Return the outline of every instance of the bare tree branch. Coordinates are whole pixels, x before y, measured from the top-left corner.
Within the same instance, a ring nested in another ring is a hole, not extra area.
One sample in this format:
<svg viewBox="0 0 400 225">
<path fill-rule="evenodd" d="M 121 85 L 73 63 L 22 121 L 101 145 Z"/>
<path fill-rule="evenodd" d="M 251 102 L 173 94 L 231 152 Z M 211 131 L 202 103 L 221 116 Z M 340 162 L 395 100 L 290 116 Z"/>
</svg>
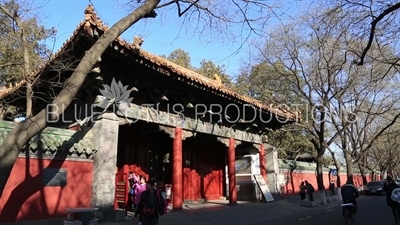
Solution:
<svg viewBox="0 0 400 225">
<path fill-rule="evenodd" d="M 367 46 L 364 49 L 361 55 L 360 60 L 358 63 L 359 66 L 364 65 L 364 60 L 367 54 L 371 47 L 373 42 L 377 24 L 388 15 L 397 10 L 400 9 L 400 3 L 398 3 L 393 5 L 392 5 L 383 11 L 380 15 L 373 19 L 373 20 L 371 23 L 371 25 L 369 37 Z"/>
</svg>

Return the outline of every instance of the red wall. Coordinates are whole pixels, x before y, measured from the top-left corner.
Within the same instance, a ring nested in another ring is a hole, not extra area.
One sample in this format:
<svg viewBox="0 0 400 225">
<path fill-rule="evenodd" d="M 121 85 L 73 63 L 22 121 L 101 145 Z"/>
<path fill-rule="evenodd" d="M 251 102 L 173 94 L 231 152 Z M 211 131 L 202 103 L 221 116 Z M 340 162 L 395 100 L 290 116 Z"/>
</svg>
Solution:
<svg viewBox="0 0 400 225">
<path fill-rule="evenodd" d="M 224 174 L 225 162 L 225 157 L 227 149 L 225 146 L 217 142 L 202 142 L 198 143 L 194 142 L 184 142 L 184 146 L 186 159 L 190 161 L 190 165 L 184 165 L 183 174 L 183 188 L 184 199 L 196 201 L 202 198 L 209 200 L 219 200 L 223 195 Z"/>
<path fill-rule="evenodd" d="M 315 172 L 307 171 L 303 171 L 301 172 L 293 172 L 291 177 L 289 172 L 284 172 L 286 183 L 285 185 L 280 187 L 281 189 L 281 194 L 295 194 L 299 192 L 299 187 L 301 183 L 301 182 L 306 180 L 310 183 L 316 188 L 318 187 L 317 183 L 316 174 Z M 355 186 L 360 187 L 358 186 L 363 186 L 363 183 L 362 176 L 358 174 L 354 174 L 353 178 Z M 323 176 L 324 184 L 325 188 L 328 189 L 329 187 L 330 179 L 334 179 L 334 177 L 329 177 L 328 173 L 324 173 L 324 178 Z M 345 184 L 347 180 L 347 175 L 345 174 L 340 174 L 341 185 Z M 367 175 L 367 181 L 371 181 L 372 180 L 372 176 L 371 175 Z M 335 184 L 336 186 L 336 181 Z"/>
<path fill-rule="evenodd" d="M 42 159 L 44 160 L 32 159 L 18 158 L 12 170 L 11 175 L 6 185 L 4 192 L 0 199 L 0 220 L 2 223 L 26 220 L 37 220 L 50 218 L 61 217 L 66 215 L 65 209 L 72 207 L 90 207 L 91 202 L 92 162 L 84 162 Z M 62 168 L 67 169 L 67 185 L 64 187 L 52 187 L 50 186 L 42 187 L 42 170 L 45 168 Z"/>
</svg>

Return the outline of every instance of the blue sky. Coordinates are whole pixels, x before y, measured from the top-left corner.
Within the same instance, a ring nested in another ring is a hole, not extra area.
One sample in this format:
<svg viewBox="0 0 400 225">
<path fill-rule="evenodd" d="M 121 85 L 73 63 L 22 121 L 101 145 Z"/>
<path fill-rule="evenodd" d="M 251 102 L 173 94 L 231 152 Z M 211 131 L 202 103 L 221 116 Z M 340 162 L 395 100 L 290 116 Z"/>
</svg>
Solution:
<svg viewBox="0 0 400 225">
<path fill-rule="evenodd" d="M 238 51 L 240 47 L 240 41 L 234 42 L 222 39 L 212 40 L 204 39 L 201 35 L 190 30 L 185 33 L 181 26 L 177 12 L 175 7 L 152 20 L 141 20 L 122 35 L 125 40 L 131 41 L 134 35 L 139 35 L 143 36 L 145 41 L 142 46 L 143 49 L 158 55 L 167 55 L 175 49 L 181 48 L 190 53 L 193 66 L 199 66 L 199 62 L 203 59 L 212 60 L 219 65 L 225 65 L 226 72 L 233 76 L 237 75 L 240 67 L 249 56 L 249 42 L 244 43 L 243 47 Z M 84 10 L 90 1 L 82 0 L 36 0 L 33 4 L 41 7 L 37 9 L 42 23 L 47 27 L 56 27 L 57 31 L 57 38 L 55 42 L 52 40 L 47 42 L 50 47 L 56 52 L 65 40 L 70 36 L 75 28 L 84 17 Z M 109 27 L 127 14 L 129 9 L 124 5 L 123 0 L 92 0 L 97 13 L 100 17 Z M 287 8 L 284 10 L 290 13 L 296 10 L 297 6 L 292 6 L 292 11 Z M 272 24 L 278 22 L 277 20 L 272 20 Z M 241 27 L 236 27 L 237 31 Z M 252 36 L 251 39 L 257 38 Z"/>
</svg>

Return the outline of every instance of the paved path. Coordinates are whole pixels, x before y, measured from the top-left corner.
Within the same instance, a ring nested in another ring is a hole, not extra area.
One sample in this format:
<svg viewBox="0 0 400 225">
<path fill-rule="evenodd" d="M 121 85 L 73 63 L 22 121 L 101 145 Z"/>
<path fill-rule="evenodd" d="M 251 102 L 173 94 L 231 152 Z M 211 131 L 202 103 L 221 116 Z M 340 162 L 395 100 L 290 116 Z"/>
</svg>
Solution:
<svg viewBox="0 0 400 225">
<path fill-rule="evenodd" d="M 298 225 L 318 225 L 322 224 L 327 225 L 336 225 L 345 224 L 343 217 L 341 215 L 341 206 L 337 205 L 333 205 L 330 207 L 321 207 L 308 211 L 294 214 L 289 217 L 285 217 L 277 219 L 269 220 L 269 224 L 280 225 L 285 225 L 289 224 Z M 356 224 L 363 225 L 375 225 L 379 224 L 386 225 L 395 225 L 394 220 L 389 207 L 387 207 L 386 202 L 385 196 L 369 196 L 367 197 L 363 197 L 358 200 L 359 209 L 358 214 L 356 218 Z M 267 220 L 264 222 L 250 224 L 253 225 L 265 225 Z"/>
<path fill-rule="evenodd" d="M 160 225 L 207 225 L 211 224 L 230 225 L 263 225 L 267 224 L 280 225 L 286 225 L 290 224 L 295 225 L 336 225 L 345 224 L 344 220 L 341 214 L 341 209 L 340 202 L 334 202 L 328 205 L 322 205 L 312 208 L 301 207 L 290 200 L 281 200 L 273 203 L 254 203 L 244 204 L 232 207 L 212 208 L 182 212 L 176 212 L 168 214 L 160 219 Z M 356 218 L 356 224 L 363 225 L 378 225 L 376 224 L 390 225 L 395 224 L 390 210 L 386 205 L 386 201 L 384 196 L 363 196 L 358 200 L 359 206 L 359 212 Z"/>
<path fill-rule="evenodd" d="M 298 196 L 289 196 L 270 203 L 244 203 L 233 206 L 228 206 L 220 202 L 210 203 L 202 205 L 184 205 L 187 210 L 171 212 L 161 217 L 159 225 L 264 225 L 268 224 L 275 225 L 338 225 L 345 224 L 344 220 L 341 214 L 341 206 L 339 201 L 335 201 L 328 205 L 321 205 L 311 208 L 301 207 L 298 200 Z M 390 208 L 386 207 L 386 201 L 385 196 L 362 196 L 358 199 L 359 207 L 359 212 L 356 219 L 356 225 L 375 225 L 379 224 L 386 225 L 394 225 L 394 220 L 391 214 Z M 136 225 L 138 221 L 129 220 L 124 222 L 101 222 L 100 225 Z M 46 223 L 38 221 L 35 223 L 22 223 L 17 225 L 44 225 L 58 225 L 63 223 L 59 220 L 52 223 Z M 318 197 L 315 202 L 319 202 Z"/>
<path fill-rule="evenodd" d="M 206 203 L 206 208 L 198 208 L 199 206 L 184 205 L 186 206 L 183 208 L 197 208 L 195 209 L 171 212 L 161 217 L 159 225 L 213 225 L 217 224 L 222 225 L 252 225 L 265 224 L 271 221 L 278 221 L 283 218 L 293 218 L 293 215 L 303 215 L 309 212 L 319 211 L 339 205 L 338 201 L 332 203 L 332 204 L 310 208 L 300 206 L 299 196 L 286 196 L 274 202 L 268 203 L 243 203 L 233 206 L 228 206 L 217 201 L 212 208 L 210 203 Z M 137 221 L 128 221 L 120 224 L 137 224 Z M 119 223 L 103 223 L 103 225 L 115 225 Z M 317 203 L 319 198 L 315 198 Z M 268 223 L 272 225 L 276 223 Z"/>
</svg>

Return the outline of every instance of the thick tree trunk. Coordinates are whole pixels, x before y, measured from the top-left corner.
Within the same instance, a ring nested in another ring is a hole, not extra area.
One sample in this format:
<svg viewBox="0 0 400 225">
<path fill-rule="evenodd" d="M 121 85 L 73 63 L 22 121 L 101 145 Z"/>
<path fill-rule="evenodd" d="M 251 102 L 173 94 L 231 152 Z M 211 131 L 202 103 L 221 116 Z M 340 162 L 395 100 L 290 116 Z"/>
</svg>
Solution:
<svg viewBox="0 0 400 225">
<path fill-rule="evenodd" d="M 387 167 L 381 167 L 380 169 L 381 179 L 384 179 L 388 176 L 388 172 Z"/>
<path fill-rule="evenodd" d="M 318 162 L 316 162 L 317 170 L 317 185 L 319 190 L 324 189 L 323 180 L 323 164 L 324 163 L 316 161 Z"/>
<path fill-rule="evenodd" d="M 81 61 L 76 68 L 69 79 L 64 83 L 64 87 L 52 103 L 53 107 L 51 112 L 47 112 L 45 108 L 33 117 L 19 124 L 8 134 L 0 148 L 0 196 L 2 195 L 13 166 L 17 158 L 20 151 L 27 142 L 34 136 L 44 129 L 47 125 L 47 121 L 48 115 L 60 115 L 67 108 L 74 98 L 85 80 L 87 75 L 99 58 L 112 42 L 131 26 L 154 10 L 154 9 L 161 0 L 147 0 L 144 4 L 135 10 L 130 14 L 119 21 L 114 25 L 96 41 L 96 42 L 85 54 Z"/>
<path fill-rule="evenodd" d="M 318 188 L 319 190 L 323 190 L 324 189 L 323 178 L 323 155 L 319 156 L 318 155 L 316 163 L 317 169 L 317 180 Z"/>
<path fill-rule="evenodd" d="M 337 187 L 341 187 L 341 182 L 340 173 L 340 169 L 341 168 L 337 169 L 337 176 L 336 180 L 337 178 L 336 183 Z"/>
<path fill-rule="evenodd" d="M 26 86 L 26 118 L 27 119 L 31 117 L 32 117 L 32 106 L 33 108 L 32 102 L 33 94 L 32 83 L 29 79 L 29 81 L 27 81 Z"/>
<path fill-rule="evenodd" d="M 363 185 L 366 185 L 368 183 L 367 179 L 367 175 L 365 169 L 365 167 L 360 163 L 358 163 L 358 166 L 362 177 L 363 183 Z"/>
<path fill-rule="evenodd" d="M 32 106 L 33 108 L 32 101 L 33 95 L 32 80 L 29 76 L 31 72 L 30 69 L 30 60 L 29 55 L 28 44 L 27 40 L 25 36 L 24 29 L 20 27 L 21 31 L 21 41 L 23 50 L 24 70 L 24 78 L 26 81 L 26 118 L 30 118 L 32 115 Z M 18 26 L 22 26 L 22 23 L 21 25 Z"/>
<path fill-rule="evenodd" d="M 337 185 L 337 187 L 340 187 L 341 186 L 340 173 L 341 164 L 340 163 L 336 158 L 335 153 L 330 150 L 329 150 L 331 153 L 334 164 L 337 171 L 336 181 Z"/>
<path fill-rule="evenodd" d="M 317 165 L 317 179 L 318 189 L 320 194 L 321 204 L 326 204 L 325 188 L 323 182 L 323 154 L 319 154 L 317 158 L 316 167 Z"/>
<path fill-rule="evenodd" d="M 353 161 L 351 156 L 349 152 L 347 151 L 344 152 L 345 156 L 346 168 L 347 176 L 347 180 L 349 181 L 353 181 Z"/>
</svg>

